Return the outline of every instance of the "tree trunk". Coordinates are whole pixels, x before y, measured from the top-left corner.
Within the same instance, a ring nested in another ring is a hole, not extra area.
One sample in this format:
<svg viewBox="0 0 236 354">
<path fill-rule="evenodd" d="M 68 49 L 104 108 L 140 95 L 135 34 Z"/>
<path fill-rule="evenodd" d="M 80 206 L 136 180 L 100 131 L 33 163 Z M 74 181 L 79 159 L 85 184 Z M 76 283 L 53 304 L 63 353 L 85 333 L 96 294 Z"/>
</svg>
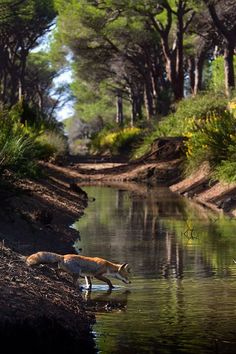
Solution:
<svg viewBox="0 0 236 354">
<path fill-rule="evenodd" d="M 123 103 L 122 96 L 120 92 L 118 92 L 117 95 L 117 100 L 116 107 L 117 105 L 116 121 L 117 124 L 122 127 L 124 122 L 123 111 Z"/>
<path fill-rule="evenodd" d="M 178 16 L 178 29 L 177 38 L 176 59 L 176 79 L 174 87 L 175 87 L 175 92 L 174 90 L 175 95 L 175 99 L 178 100 L 182 99 L 184 96 L 184 82 L 183 53 L 183 14 L 181 10 Z"/>
<path fill-rule="evenodd" d="M 227 97 L 229 97 L 231 93 L 231 92 L 235 87 L 234 67 L 234 46 L 230 43 L 228 42 L 226 45 L 224 52 L 224 58 L 225 78 L 225 92 Z"/>
<path fill-rule="evenodd" d="M 224 60 L 225 72 L 225 90 L 226 96 L 230 97 L 231 91 L 231 90 L 235 88 L 234 67 L 233 63 L 234 55 L 234 49 L 236 41 L 235 38 L 235 25 L 231 28 L 227 27 L 227 25 L 225 25 L 224 21 L 220 19 L 217 13 L 215 5 L 213 2 L 209 2 L 211 3 L 208 3 L 208 8 L 213 21 L 215 25 L 219 31 L 223 36 L 225 39 Z"/>
<path fill-rule="evenodd" d="M 188 60 L 188 69 L 189 79 L 189 83 L 190 93 L 192 94 L 194 93 L 195 81 L 195 61 L 193 57 L 189 57 Z"/>
<path fill-rule="evenodd" d="M 10 97 L 9 101 L 10 105 L 11 106 L 15 105 L 18 101 L 18 94 L 17 90 L 18 76 L 15 69 L 12 68 L 10 75 L 10 93 L 9 97 Z"/>
<path fill-rule="evenodd" d="M 149 86 L 145 84 L 144 96 L 144 100 L 146 111 L 146 117 L 148 121 L 152 118 L 154 114 L 153 109 L 153 102 L 152 95 L 150 90 L 150 86 Z"/>
<path fill-rule="evenodd" d="M 181 83 L 180 81 L 179 83 L 179 76 L 177 72 L 176 71 L 177 64 L 176 55 L 176 51 L 174 51 L 171 56 L 167 61 L 166 64 L 166 69 L 168 81 L 170 82 L 174 96 L 175 100 L 178 100 L 182 98 L 183 96 L 183 81 L 180 76 Z"/>
<path fill-rule="evenodd" d="M 194 74 L 195 78 L 194 83 L 194 95 L 197 95 L 198 92 L 202 90 L 202 79 L 203 73 L 204 57 L 203 55 L 199 55 L 201 56 L 195 58 L 195 70 Z"/>
<path fill-rule="evenodd" d="M 137 105 L 136 96 L 134 95 L 132 95 L 131 100 L 131 105 L 132 105 L 131 109 L 131 113 L 130 126 L 133 127 L 137 117 Z"/>
<path fill-rule="evenodd" d="M 22 50 L 20 62 L 19 74 L 19 78 L 18 83 L 19 83 L 18 90 L 18 99 L 20 103 L 24 98 L 25 90 L 25 78 L 26 64 L 27 52 L 23 51 L 23 48 Z"/>
<path fill-rule="evenodd" d="M 3 71 L 1 78 L 1 87 L 0 100 L 2 105 L 3 105 L 7 102 L 5 102 L 6 97 L 7 85 L 7 80 L 6 75 L 7 75 L 5 71 Z"/>
<path fill-rule="evenodd" d="M 21 79 L 19 77 L 18 84 L 18 101 L 21 102 L 22 102 L 23 96 L 23 87 Z"/>
<path fill-rule="evenodd" d="M 139 120 L 141 120 L 142 116 L 142 102 L 141 95 L 137 93 L 133 94 L 131 94 L 131 115 L 130 126 L 132 127 L 134 126 L 136 121 Z"/>
</svg>

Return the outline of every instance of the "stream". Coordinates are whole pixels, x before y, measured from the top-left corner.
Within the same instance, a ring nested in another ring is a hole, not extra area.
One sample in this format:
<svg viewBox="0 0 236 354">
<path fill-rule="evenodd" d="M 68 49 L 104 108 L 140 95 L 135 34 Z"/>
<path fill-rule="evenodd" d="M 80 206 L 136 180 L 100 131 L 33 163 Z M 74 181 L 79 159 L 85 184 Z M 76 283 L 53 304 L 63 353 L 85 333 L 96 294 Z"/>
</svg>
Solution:
<svg viewBox="0 0 236 354">
<path fill-rule="evenodd" d="M 74 246 L 77 251 L 82 247 L 81 255 L 102 257 L 116 263 L 129 263 L 132 269 L 131 285 L 126 285 L 111 277 L 115 289 L 110 294 L 107 290 L 107 285 L 94 279 L 92 292 L 83 291 L 83 295 L 88 304 L 96 309 L 96 323 L 93 328 L 97 352 L 109 354 L 118 353 L 126 354 L 159 353 L 163 354 L 176 353 L 236 353 L 236 265 L 233 260 L 236 256 L 236 220 L 213 212 L 193 202 L 175 194 L 165 187 L 149 188 L 143 185 L 129 184 L 121 184 L 117 186 L 87 186 L 83 188 L 94 201 L 89 203 L 84 216 L 73 225 L 81 234 Z"/>
</svg>

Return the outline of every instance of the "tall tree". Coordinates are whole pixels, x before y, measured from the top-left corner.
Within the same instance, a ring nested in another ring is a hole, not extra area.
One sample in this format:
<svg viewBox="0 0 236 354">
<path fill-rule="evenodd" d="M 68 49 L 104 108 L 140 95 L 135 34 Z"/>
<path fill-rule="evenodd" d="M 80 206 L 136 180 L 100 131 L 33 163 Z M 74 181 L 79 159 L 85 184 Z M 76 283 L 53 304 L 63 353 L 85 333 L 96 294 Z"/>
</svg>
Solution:
<svg viewBox="0 0 236 354">
<path fill-rule="evenodd" d="M 224 39 L 224 55 L 225 77 L 225 91 L 227 96 L 230 96 L 231 90 L 235 88 L 235 77 L 233 61 L 234 61 L 234 52 L 236 44 L 236 5 L 235 1 L 225 0 L 224 1 L 220 0 L 215 1 L 211 0 L 203 0 L 207 6 L 212 19 L 215 26 Z"/>
<path fill-rule="evenodd" d="M 0 8 L 0 56 L 2 65 L 0 65 L 0 70 L 1 100 L 2 104 L 7 104 L 12 105 L 19 99 L 23 99 L 25 88 L 25 74 L 27 59 L 30 51 L 37 45 L 39 38 L 45 34 L 49 30 L 56 15 L 53 0 L 28 0 L 22 1 L 12 0 L 4 1 L 4 2 Z"/>
<path fill-rule="evenodd" d="M 194 8 L 191 1 L 185 0 L 169 1 L 165 0 L 161 0 L 156 3 L 150 2 L 151 5 L 142 4 L 134 5 L 134 9 L 139 13 L 146 17 L 150 26 L 159 34 L 161 41 L 162 49 L 165 60 L 165 65 L 167 76 L 173 90 L 176 101 L 184 97 L 184 48 L 183 46 L 184 36 L 195 14 Z"/>
<path fill-rule="evenodd" d="M 145 104 L 148 119 L 155 115 L 161 107 L 157 103 L 161 88 L 165 85 L 165 74 L 163 69 L 162 52 L 159 34 L 147 25 L 147 18 L 135 10 L 132 4 L 127 0 L 121 0 L 119 3 L 114 0 L 93 2 L 85 1 L 81 5 L 72 1 L 66 4 L 60 1 L 59 12 L 59 19 L 58 23 L 60 32 L 65 44 L 69 45 L 74 55 L 75 64 L 77 68 L 76 72 L 80 78 L 88 82 L 98 82 L 107 81 L 107 87 L 119 102 L 120 114 L 122 98 L 131 102 L 131 125 L 142 116 L 142 105 Z"/>
</svg>

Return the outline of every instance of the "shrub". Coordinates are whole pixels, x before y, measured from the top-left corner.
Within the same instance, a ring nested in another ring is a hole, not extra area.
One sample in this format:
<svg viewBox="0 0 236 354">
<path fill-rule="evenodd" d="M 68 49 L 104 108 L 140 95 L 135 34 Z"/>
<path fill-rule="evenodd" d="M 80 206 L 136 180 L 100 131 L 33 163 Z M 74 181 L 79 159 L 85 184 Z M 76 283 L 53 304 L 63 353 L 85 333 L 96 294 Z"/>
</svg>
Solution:
<svg viewBox="0 0 236 354">
<path fill-rule="evenodd" d="M 228 108 L 229 110 L 234 116 L 236 119 L 236 94 L 234 91 L 234 96 L 228 103 Z"/>
<path fill-rule="evenodd" d="M 62 134 L 59 129 L 57 130 L 45 132 L 43 130 L 42 125 L 34 126 L 28 125 L 26 120 L 22 123 L 22 108 L 19 103 L 9 111 L 4 111 L 0 112 L 0 176 L 6 168 L 7 169 L 12 170 L 15 175 L 36 177 L 39 173 L 39 169 L 37 166 L 37 159 L 49 159 L 51 156 L 56 157 L 63 155 L 67 150 L 66 138 Z"/>
<path fill-rule="evenodd" d="M 13 170 L 16 174 L 23 175 L 28 173 L 34 175 L 37 169 L 33 159 L 35 146 L 33 139 L 29 137 L 25 131 L 23 126 L 12 112 L 8 112 L 0 112 L 0 175 L 7 168 Z"/>
<path fill-rule="evenodd" d="M 47 131 L 43 133 L 36 139 L 37 148 L 36 151 L 36 157 L 39 159 L 45 160 L 49 160 L 51 157 L 56 158 L 65 155 L 68 149 L 66 137 L 60 133 L 56 131 Z"/>
<path fill-rule="evenodd" d="M 24 101 L 21 101 L 14 105 L 11 109 L 9 113 L 12 118 L 16 121 L 22 123 L 22 126 L 27 134 L 34 138 L 47 130 L 50 131 L 57 131 L 62 133 L 63 129 L 63 124 L 56 121 L 56 119 L 52 117 L 48 117 L 45 113 L 42 112 L 36 107 L 31 104 Z"/>
<path fill-rule="evenodd" d="M 134 158 L 138 158 L 145 154 L 149 152 L 152 142 L 159 137 L 164 136 L 189 136 L 189 132 L 191 132 L 194 128 L 194 123 L 196 119 L 199 120 L 204 119 L 208 116 L 215 114 L 222 114 L 225 112 L 227 105 L 227 101 L 225 97 L 220 95 L 202 94 L 195 97 L 186 98 L 178 103 L 175 108 L 177 109 L 172 113 L 165 117 L 159 122 L 151 133 L 149 132 L 144 138 L 141 145 L 134 151 L 133 156 Z"/>
<path fill-rule="evenodd" d="M 222 181 L 230 183 L 232 182 L 236 182 L 236 158 L 235 161 L 228 160 L 224 160 L 217 166 L 216 167 L 214 172 L 213 175 L 214 178 Z"/>
<path fill-rule="evenodd" d="M 212 114 L 223 114 L 227 107 L 227 100 L 224 96 L 220 95 L 214 95 L 207 93 L 209 94 L 200 94 L 194 97 L 187 98 L 179 102 L 176 107 L 176 111 L 165 118 L 159 123 L 158 129 L 160 136 L 170 136 L 185 135 L 192 129 L 192 125 L 195 119 L 203 119 Z"/>
<path fill-rule="evenodd" d="M 189 139 L 186 144 L 187 150 L 188 169 L 191 170 L 199 166 L 202 162 L 208 160 L 213 167 L 220 165 L 224 160 L 230 160 L 236 156 L 236 119 L 230 112 L 226 111 L 220 115 L 218 114 L 213 114 L 206 118 L 205 121 L 199 119 L 195 121 L 192 132 L 189 135 Z"/>
<path fill-rule="evenodd" d="M 146 131 L 146 133 L 144 134 L 140 144 L 133 150 L 132 155 L 132 159 L 136 159 L 140 158 L 149 152 L 151 148 L 153 141 L 159 137 L 160 137 L 160 132 L 157 130 L 153 130 L 155 131 Z"/>
<path fill-rule="evenodd" d="M 112 132 L 109 132 L 105 129 L 99 133 L 95 135 L 91 142 L 90 147 L 91 152 L 96 153 L 94 152 L 105 153 L 109 153 L 113 155 L 125 154 L 129 154 L 137 143 L 142 138 L 143 134 L 142 130 L 138 128 L 124 128 L 124 129 Z"/>
</svg>

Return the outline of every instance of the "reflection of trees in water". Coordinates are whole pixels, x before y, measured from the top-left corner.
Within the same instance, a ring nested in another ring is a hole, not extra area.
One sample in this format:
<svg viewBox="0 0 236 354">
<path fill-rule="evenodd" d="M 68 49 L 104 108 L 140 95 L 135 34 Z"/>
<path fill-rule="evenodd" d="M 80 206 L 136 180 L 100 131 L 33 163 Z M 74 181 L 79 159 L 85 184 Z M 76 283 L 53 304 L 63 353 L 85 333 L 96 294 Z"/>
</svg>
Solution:
<svg viewBox="0 0 236 354">
<path fill-rule="evenodd" d="M 138 195 L 131 194 L 123 189 L 117 190 L 110 188 L 97 188 L 91 194 L 96 198 L 96 202 L 91 204 L 92 212 L 86 211 L 87 217 L 80 220 L 84 223 L 77 225 L 84 245 L 82 255 L 98 256 L 118 262 L 127 262 L 131 263 L 134 273 L 140 273 L 151 276 L 154 272 L 157 277 L 168 277 L 181 278 L 186 269 L 192 273 L 208 276 L 212 274 L 215 268 L 222 269 L 227 272 L 227 262 L 229 250 L 236 246 L 231 247 L 232 236 L 223 243 L 219 241 L 225 237 L 225 228 L 221 221 L 201 207 L 172 194 L 164 189 L 145 191 Z M 232 260 L 236 255 L 232 250 Z"/>
<path fill-rule="evenodd" d="M 142 262 L 141 268 L 146 273 L 150 272 L 150 275 L 155 269 L 156 276 L 174 277 L 178 278 L 183 276 L 183 250 L 176 241 L 175 234 L 169 233 L 161 220 L 162 218 L 171 216 L 175 218 L 182 218 L 185 208 L 185 206 L 179 198 L 171 198 L 171 202 L 168 197 L 164 198 L 164 196 L 160 199 L 155 195 L 149 194 L 147 198 L 142 198 L 134 197 L 131 202 L 129 213 L 130 219 L 129 229 L 135 231 L 136 229 L 143 247 L 142 254 L 142 258 L 140 258 L 140 262 Z"/>
<path fill-rule="evenodd" d="M 225 265 L 225 258 L 222 262 L 221 244 L 215 239 L 214 235 L 222 236 L 218 229 L 218 225 L 208 217 L 205 209 L 198 207 L 195 210 L 194 206 L 184 202 L 180 199 L 166 200 L 160 200 L 155 196 L 150 195 L 150 198 L 141 199 L 139 198 L 134 198 L 131 203 L 130 210 L 130 230 L 139 230 L 138 232 L 143 247 L 142 268 L 146 273 L 149 268 L 151 272 L 153 268 L 158 276 L 182 278 L 185 264 L 191 264 L 191 272 L 197 274 L 204 276 L 209 276 L 213 274 L 216 265 L 213 257 L 213 253 L 217 259 L 217 266 L 223 268 Z M 193 217 L 194 223 L 189 225 L 188 220 L 189 215 Z M 201 229 L 204 229 L 204 238 L 201 245 Z M 188 245 L 193 245 L 195 241 L 195 247 L 189 248 Z M 225 275 L 230 272 L 224 268 Z M 200 219 L 204 215 L 204 222 Z M 167 225 L 169 220 L 171 225 Z M 149 245 L 147 241 L 152 241 Z M 206 242 L 206 247 L 203 246 Z"/>
<path fill-rule="evenodd" d="M 159 226 L 158 221 L 160 218 L 167 217 L 171 216 L 176 218 L 181 217 L 182 219 L 185 208 L 184 204 L 176 198 L 171 199 L 171 201 L 167 199 L 166 200 L 158 199 L 158 197 L 149 193 L 147 197 L 135 198 L 132 199 L 129 211 L 131 227 L 134 229 L 142 230 L 143 239 L 155 239 L 159 233 Z"/>
<path fill-rule="evenodd" d="M 185 343 L 184 351 L 189 352 L 191 342 L 194 352 L 203 352 L 202 347 L 196 350 L 199 337 L 206 349 L 215 344 L 208 341 L 215 337 L 230 340 L 235 337 L 234 325 L 235 319 L 235 287 L 233 276 L 225 282 L 217 280 L 226 274 L 236 274 L 236 267 L 232 260 L 236 255 L 236 238 L 234 237 L 236 224 L 214 217 L 204 208 L 168 194 L 155 193 L 151 191 L 147 194 L 130 196 L 127 192 L 101 189 L 102 199 L 96 194 L 96 202 L 92 205 L 95 209 L 95 215 L 86 210 L 88 217 L 80 229 L 82 239 L 87 240 L 86 251 L 89 255 L 97 255 L 119 262 L 129 262 L 133 270 L 134 279 L 131 278 L 131 293 L 125 292 L 116 289 L 111 294 L 93 289 L 92 293 L 88 294 L 87 303 L 96 308 L 99 312 L 108 311 L 115 312 L 108 315 L 99 313 L 96 327 L 97 333 L 105 329 L 106 337 L 97 336 L 98 348 L 108 353 L 127 353 L 127 342 L 132 353 L 145 352 L 146 346 L 153 353 L 160 349 L 166 352 L 166 344 L 173 345 L 173 351 Z M 204 279 L 217 270 L 218 274 L 210 280 Z M 215 350 L 222 349 L 220 343 Z M 232 266 L 229 265 L 231 255 Z"/>
</svg>

